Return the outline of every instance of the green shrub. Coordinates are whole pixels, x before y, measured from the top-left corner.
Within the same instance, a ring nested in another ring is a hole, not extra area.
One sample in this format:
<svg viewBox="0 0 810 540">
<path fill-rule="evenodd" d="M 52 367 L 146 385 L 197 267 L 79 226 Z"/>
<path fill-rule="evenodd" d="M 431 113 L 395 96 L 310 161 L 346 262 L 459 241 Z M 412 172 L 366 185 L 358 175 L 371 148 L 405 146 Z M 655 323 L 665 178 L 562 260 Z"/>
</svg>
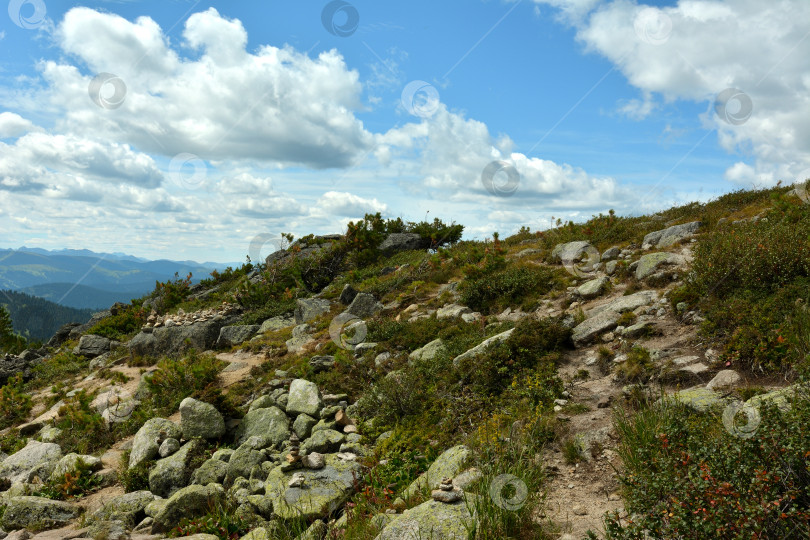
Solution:
<svg viewBox="0 0 810 540">
<path fill-rule="evenodd" d="M 88 334 L 92 334 L 99 335 L 114 340 L 123 341 L 140 331 L 141 327 L 145 324 L 148 314 L 140 305 L 130 305 L 120 310 L 117 314 L 104 319 L 99 322 L 87 331 Z"/>
<path fill-rule="evenodd" d="M 627 359 L 616 368 L 616 373 L 621 380 L 632 382 L 645 382 L 651 377 L 654 367 L 649 351 L 645 347 L 635 346 L 627 353 Z"/>
<path fill-rule="evenodd" d="M 33 406 L 32 399 L 29 393 L 25 389 L 23 383 L 21 374 L 17 373 L 14 377 L 8 379 L 7 384 L 0 389 L 0 430 L 23 422 L 27 417 Z"/>
<path fill-rule="evenodd" d="M 197 534 L 210 534 L 216 536 L 222 540 L 236 540 L 248 533 L 252 525 L 235 513 L 236 509 L 228 505 L 217 504 L 212 506 L 204 516 L 192 519 L 183 518 L 177 526 L 168 533 L 170 538 L 190 536 Z"/>
<path fill-rule="evenodd" d="M 74 469 L 66 472 L 61 478 L 50 478 L 34 495 L 44 497 L 56 500 L 67 500 L 78 499 L 96 490 L 100 487 L 102 481 L 93 471 L 91 467 L 79 458 Z"/>
<path fill-rule="evenodd" d="M 90 454 L 98 450 L 106 448 L 115 441 L 113 436 L 107 429 L 106 423 L 100 414 L 90 404 L 94 398 L 83 389 L 72 396 L 65 398 L 65 404 L 59 409 L 57 418 L 54 423 L 55 427 L 61 430 L 57 441 L 65 453 L 74 452 L 81 454 Z"/>
<path fill-rule="evenodd" d="M 658 538 L 801 538 L 810 527 L 810 470 L 806 456 L 810 445 L 810 397 L 799 394 L 790 411 L 784 413 L 770 405 L 759 408 L 760 423 L 743 432 L 750 436 L 742 437 L 725 428 L 721 419 L 712 414 L 701 414 L 672 403 L 650 407 L 632 415 L 616 410 L 614 421 L 621 440 L 617 451 L 625 468 L 621 478 L 626 511 L 635 518 L 621 521 L 617 515 L 607 516 L 605 523 L 606 537 L 610 539 L 634 539 L 648 536 Z"/>
<path fill-rule="evenodd" d="M 472 309 L 486 314 L 511 305 L 524 303 L 528 297 L 538 297 L 552 290 L 555 286 L 555 274 L 553 270 L 547 268 L 526 263 L 516 263 L 501 269 L 490 272 L 486 272 L 480 277 L 466 279 L 460 284 L 461 302 Z"/>
<path fill-rule="evenodd" d="M 82 373 L 89 366 L 89 359 L 75 355 L 67 349 L 54 354 L 52 357 L 44 359 L 33 367 L 32 371 L 33 375 L 32 380 L 29 384 L 35 388 L 39 388 L 74 377 Z"/>
<path fill-rule="evenodd" d="M 141 463 L 130 469 L 129 465 L 130 451 L 123 452 L 119 461 L 120 465 L 118 473 L 118 478 L 119 482 L 124 489 L 126 493 L 143 490 L 149 490 L 149 472 L 154 466 L 154 460 L 148 460 Z"/>
<path fill-rule="evenodd" d="M 182 400 L 198 391 L 202 391 L 211 384 L 215 382 L 223 363 L 210 354 L 201 355 L 192 350 L 180 359 L 166 358 L 158 362 L 156 371 L 146 378 L 147 387 L 150 392 L 152 401 L 157 410 L 169 414 L 174 413 Z"/>
</svg>

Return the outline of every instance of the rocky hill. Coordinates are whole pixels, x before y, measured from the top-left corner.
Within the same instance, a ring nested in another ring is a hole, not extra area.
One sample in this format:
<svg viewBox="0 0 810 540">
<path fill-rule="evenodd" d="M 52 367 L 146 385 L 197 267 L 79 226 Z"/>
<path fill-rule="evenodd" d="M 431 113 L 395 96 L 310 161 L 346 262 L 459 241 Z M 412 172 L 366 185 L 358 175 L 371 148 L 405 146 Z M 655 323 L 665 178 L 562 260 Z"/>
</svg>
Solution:
<svg viewBox="0 0 810 540">
<path fill-rule="evenodd" d="M 415 224 L 368 215 L 341 235 L 303 237 L 259 264 L 230 269 L 194 285 L 182 279 L 162 283 L 148 296 L 94 315 L 86 325 L 66 325 L 42 348 L 0 358 L 0 525 L 9 538 L 381 539 L 436 538 L 806 538 L 810 525 L 810 403 L 805 386 L 810 348 L 810 209 L 785 188 L 729 194 L 707 204 L 693 204 L 642 217 L 595 216 L 590 221 L 480 242 L 461 242 L 461 226 L 435 222 Z"/>
</svg>

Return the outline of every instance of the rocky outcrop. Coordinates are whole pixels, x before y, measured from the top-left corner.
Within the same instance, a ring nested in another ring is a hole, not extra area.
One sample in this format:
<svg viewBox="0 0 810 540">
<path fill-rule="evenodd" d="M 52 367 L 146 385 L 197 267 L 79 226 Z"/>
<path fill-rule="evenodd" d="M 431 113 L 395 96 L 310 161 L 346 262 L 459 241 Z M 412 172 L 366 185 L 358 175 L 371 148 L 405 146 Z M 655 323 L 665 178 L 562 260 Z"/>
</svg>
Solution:
<svg viewBox="0 0 810 540">
<path fill-rule="evenodd" d="M 353 300 L 345 312 L 363 319 L 372 317 L 381 311 L 383 308 L 382 304 L 376 300 L 373 295 L 366 293 L 357 293 Z"/>
<path fill-rule="evenodd" d="M 101 336 L 90 334 L 86 334 L 81 337 L 77 346 L 74 348 L 73 353 L 77 355 L 82 355 L 90 358 L 94 358 L 110 351 L 113 342 L 109 339 Z"/>
<path fill-rule="evenodd" d="M 28 529 L 39 530 L 56 528 L 67 524 L 77 517 L 81 511 L 79 506 L 71 503 L 33 496 L 23 496 L 9 498 L 2 519 L 3 527 L 9 530 L 22 529 Z"/>
<path fill-rule="evenodd" d="M 650 277 L 663 266 L 674 266 L 679 267 L 685 265 L 686 261 L 683 256 L 671 253 L 663 252 L 653 253 L 642 256 L 635 264 L 635 276 L 637 280 L 642 280 Z"/>
<path fill-rule="evenodd" d="M 429 241 L 422 238 L 421 235 L 413 233 L 393 233 L 388 235 L 382 243 L 377 248 L 387 254 L 392 254 L 400 251 L 426 249 L 429 245 Z"/>
<path fill-rule="evenodd" d="M 402 514 L 394 517 L 374 540 L 427 539 L 435 539 L 460 540 L 468 538 L 471 530 L 475 529 L 477 519 L 475 512 L 477 495 L 467 494 L 464 499 L 450 504 L 433 500 L 428 501 L 406 511 Z"/>
<path fill-rule="evenodd" d="M 483 341 L 483 342 L 469 350 L 457 356 L 453 360 L 453 364 L 457 366 L 463 361 L 470 358 L 473 358 L 483 353 L 491 346 L 505 341 L 512 333 L 515 329 L 511 329 L 491 337 Z"/>
<path fill-rule="evenodd" d="M 330 311 L 331 303 L 329 300 L 318 298 L 299 298 L 296 302 L 296 306 L 294 311 L 294 315 L 296 326 L 310 321 Z"/>
<path fill-rule="evenodd" d="M 657 297 L 657 293 L 653 291 L 642 291 L 637 293 L 619 298 L 589 311 L 586 319 L 574 328 L 572 334 L 572 340 L 575 346 L 581 346 L 587 343 L 600 333 L 616 328 L 620 314 L 651 304 Z"/>
<path fill-rule="evenodd" d="M 235 320 L 235 315 L 227 316 L 216 315 L 209 320 L 180 325 L 163 326 L 151 328 L 146 328 L 138 334 L 127 344 L 131 352 L 137 355 L 152 357 L 178 355 L 192 348 L 201 351 L 212 349 L 216 344 L 222 327 L 229 325 Z"/>
<path fill-rule="evenodd" d="M 409 356 L 409 362 L 422 361 L 433 361 L 438 355 L 446 353 L 447 349 L 442 340 L 439 338 L 428 343 L 422 347 L 411 352 Z"/>
<path fill-rule="evenodd" d="M 654 248 L 663 248 L 668 247 L 682 240 L 690 237 L 696 233 L 703 224 L 698 221 L 672 226 L 668 228 L 647 234 L 643 240 L 642 245 L 645 249 Z"/>
<path fill-rule="evenodd" d="M 238 428 L 235 436 L 237 444 L 242 444 L 250 438 L 255 436 L 265 441 L 265 446 L 280 444 L 289 438 L 289 420 L 284 412 L 280 409 L 274 406 L 272 407 L 256 409 L 251 411 L 246 414 Z"/>
</svg>

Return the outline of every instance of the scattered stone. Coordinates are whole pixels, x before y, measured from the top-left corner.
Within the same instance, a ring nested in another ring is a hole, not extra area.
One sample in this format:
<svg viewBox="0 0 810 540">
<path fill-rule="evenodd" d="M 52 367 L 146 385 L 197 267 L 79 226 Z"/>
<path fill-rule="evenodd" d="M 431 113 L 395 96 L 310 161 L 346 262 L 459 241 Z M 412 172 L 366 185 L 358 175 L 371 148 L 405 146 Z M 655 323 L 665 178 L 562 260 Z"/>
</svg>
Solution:
<svg viewBox="0 0 810 540">
<path fill-rule="evenodd" d="M 400 251 L 424 249 L 429 246 L 429 241 L 422 238 L 421 235 L 414 233 L 390 233 L 378 247 L 378 249 L 389 255 Z"/>
<path fill-rule="evenodd" d="M 55 465 L 62 457 L 62 452 L 59 445 L 51 443 L 43 443 L 32 439 L 28 441 L 25 447 L 8 457 L 0 463 L 0 478 L 6 479 L 12 483 L 19 482 L 28 482 L 30 474 L 44 463 L 51 463 Z"/>
<path fill-rule="evenodd" d="M 300 440 L 308 438 L 312 432 L 312 428 L 319 422 L 310 416 L 302 413 L 298 415 L 293 423 L 292 429 Z"/>
<path fill-rule="evenodd" d="M 670 398 L 700 412 L 706 412 L 714 408 L 725 405 L 729 400 L 713 390 L 702 387 L 695 387 L 671 394 Z"/>
<path fill-rule="evenodd" d="M 698 221 L 672 226 L 668 228 L 647 234 L 644 238 L 642 244 L 644 246 L 663 248 L 673 245 L 681 240 L 689 237 L 696 233 L 703 224 Z"/>
<path fill-rule="evenodd" d="M 259 334 L 263 334 L 270 331 L 275 331 L 290 327 L 295 325 L 295 321 L 294 318 L 286 316 L 277 316 L 266 320 L 262 323 L 258 331 Z"/>
<path fill-rule="evenodd" d="M 78 345 L 73 349 L 73 354 L 85 356 L 89 358 L 94 358 L 110 351 L 111 347 L 111 340 L 101 336 L 91 334 L 87 334 L 80 337 Z"/>
<path fill-rule="evenodd" d="M 203 463 L 192 475 L 191 484 L 206 485 L 213 483 L 222 484 L 226 477 L 230 463 L 218 459 L 212 458 Z"/>
<path fill-rule="evenodd" d="M 734 370 L 727 369 L 719 371 L 714 377 L 706 386 L 708 389 L 713 390 L 735 388 L 743 378 Z"/>
<path fill-rule="evenodd" d="M 267 446 L 279 444 L 288 439 L 290 435 L 289 426 L 289 420 L 284 412 L 276 406 L 271 407 L 256 409 L 247 413 L 238 428 L 235 435 L 236 443 L 241 445 L 253 436 L 259 437 Z"/>
<path fill-rule="evenodd" d="M 207 486 L 193 485 L 180 489 L 161 505 L 160 509 L 154 516 L 153 533 L 165 532 L 173 528 L 184 518 L 192 518 L 204 515 L 211 507 L 221 503 L 224 498 L 224 491 L 221 485 L 215 484 L 208 484 Z"/>
<path fill-rule="evenodd" d="M 458 319 L 463 315 L 472 313 L 472 311 L 469 307 L 455 304 L 448 304 L 438 309 L 436 313 L 437 319 Z"/>
<path fill-rule="evenodd" d="M 572 509 L 572 511 L 575 515 L 582 516 L 587 515 L 587 511 L 583 506 L 579 505 L 575 505 Z"/>
<path fill-rule="evenodd" d="M 129 468 L 131 469 L 136 466 L 145 461 L 154 459 L 158 457 L 160 444 L 167 438 L 174 438 L 179 440 L 182 436 L 182 431 L 179 426 L 168 420 L 160 418 L 154 418 L 149 420 L 139 429 L 134 438 L 130 453 Z"/>
<path fill-rule="evenodd" d="M 343 288 L 339 297 L 339 300 L 342 304 L 347 306 L 350 305 L 358 293 L 356 289 L 349 284 L 345 284 Z"/>
<path fill-rule="evenodd" d="M 334 366 L 335 362 L 334 356 L 328 355 L 321 356 L 315 356 L 310 359 L 309 364 L 312 368 L 314 373 L 318 373 L 329 370 Z"/>
<path fill-rule="evenodd" d="M 662 266 L 683 266 L 686 262 L 683 256 L 671 253 L 663 252 L 646 254 L 640 258 L 635 269 L 635 276 L 637 280 L 642 280 L 651 276 Z"/>
<path fill-rule="evenodd" d="M 300 325 L 308 322 L 330 311 L 331 304 L 329 300 L 317 298 L 299 298 L 296 302 L 296 306 L 294 312 L 294 316 L 296 325 Z"/>
<path fill-rule="evenodd" d="M 614 246 L 609 248 L 602 253 L 601 258 L 603 262 L 611 261 L 618 258 L 621 253 L 621 248 Z"/>
<path fill-rule="evenodd" d="M 441 339 L 435 339 L 422 347 L 411 352 L 409 356 L 409 362 L 411 363 L 417 361 L 433 361 L 438 355 L 446 353 L 446 347 Z"/>
<path fill-rule="evenodd" d="M 330 429 L 324 429 L 313 433 L 310 438 L 305 441 L 301 446 L 301 451 L 306 454 L 316 452 L 325 454 L 335 452 L 339 450 L 341 443 L 346 439 L 343 433 Z"/>
<path fill-rule="evenodd" d="M 608 288 L 610 284 L 609 278 L 605 277 L 600 277 L 589 281 L 578 287 L 575 292 L 577 296 L 587 299 L 595 298 L 605 292 Z"/>
<path fill-rule="evenodd" d="M 173 454 L 179 450 L 180 444 L 178 440 L 174 438 L 166 438 L 161 444 L 158 452 L 160 457 L 163 458 L 167 457 Z"/>
<path fill-rule="evenodd" d="M 513 328 L 484 340 L 483 342 L 462 354 L 455 357 L 453 361 L 454 366 L 457 366 L 461 362 L 468 359 L 473 358 L 485 352 L 492 345 L 504 342 L 511 335 L 515 328 Z"/>
<path fill-rule="evenodd" d="M 320 453 L 316 452 L 311 452 L 301 458 L 302 465 L 306 468 L 315 470 L 324 468 L 326 464 L 324 455 Z"/>
<path fill-rule="evenodd" d="M 406 489 L 401 496 L 407 500 L 412 498 L 417 494 L 428 489 L 432 486 L 439 484 L 443 478 L 451 478 L 457 475 L 463 470 L 464 466 L 469 459 L 471 455 L 469 448 L 463 445 L 459 445 L 450 448 L 441 454 L 425 473 L 421 475 L 413 482 Z"/>
</svg>

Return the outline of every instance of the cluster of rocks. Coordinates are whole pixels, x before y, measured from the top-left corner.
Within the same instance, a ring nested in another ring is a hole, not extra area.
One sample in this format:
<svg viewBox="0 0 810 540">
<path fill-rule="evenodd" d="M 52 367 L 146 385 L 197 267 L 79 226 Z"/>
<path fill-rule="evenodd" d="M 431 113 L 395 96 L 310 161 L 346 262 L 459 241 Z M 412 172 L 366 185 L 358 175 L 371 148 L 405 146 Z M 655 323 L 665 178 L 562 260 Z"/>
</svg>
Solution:
<svg viewBox="0 0 810 540">
<path fill-rule="evenodd" d="M 197 323 L 201 323 L 216 319 L 218 317 L 222 318 L 239 312 L 242 309 L 236 304 L 223 301 L 222 305 L 218 308 L 201 310 L 191 313 L 187 313 L 181 308 L 174 314 L 158 315 L 154 308 L 151 312 L 142 328 L 143 330 L 162 327 L 185 326 L 189 326 Z"/>
</svg>

